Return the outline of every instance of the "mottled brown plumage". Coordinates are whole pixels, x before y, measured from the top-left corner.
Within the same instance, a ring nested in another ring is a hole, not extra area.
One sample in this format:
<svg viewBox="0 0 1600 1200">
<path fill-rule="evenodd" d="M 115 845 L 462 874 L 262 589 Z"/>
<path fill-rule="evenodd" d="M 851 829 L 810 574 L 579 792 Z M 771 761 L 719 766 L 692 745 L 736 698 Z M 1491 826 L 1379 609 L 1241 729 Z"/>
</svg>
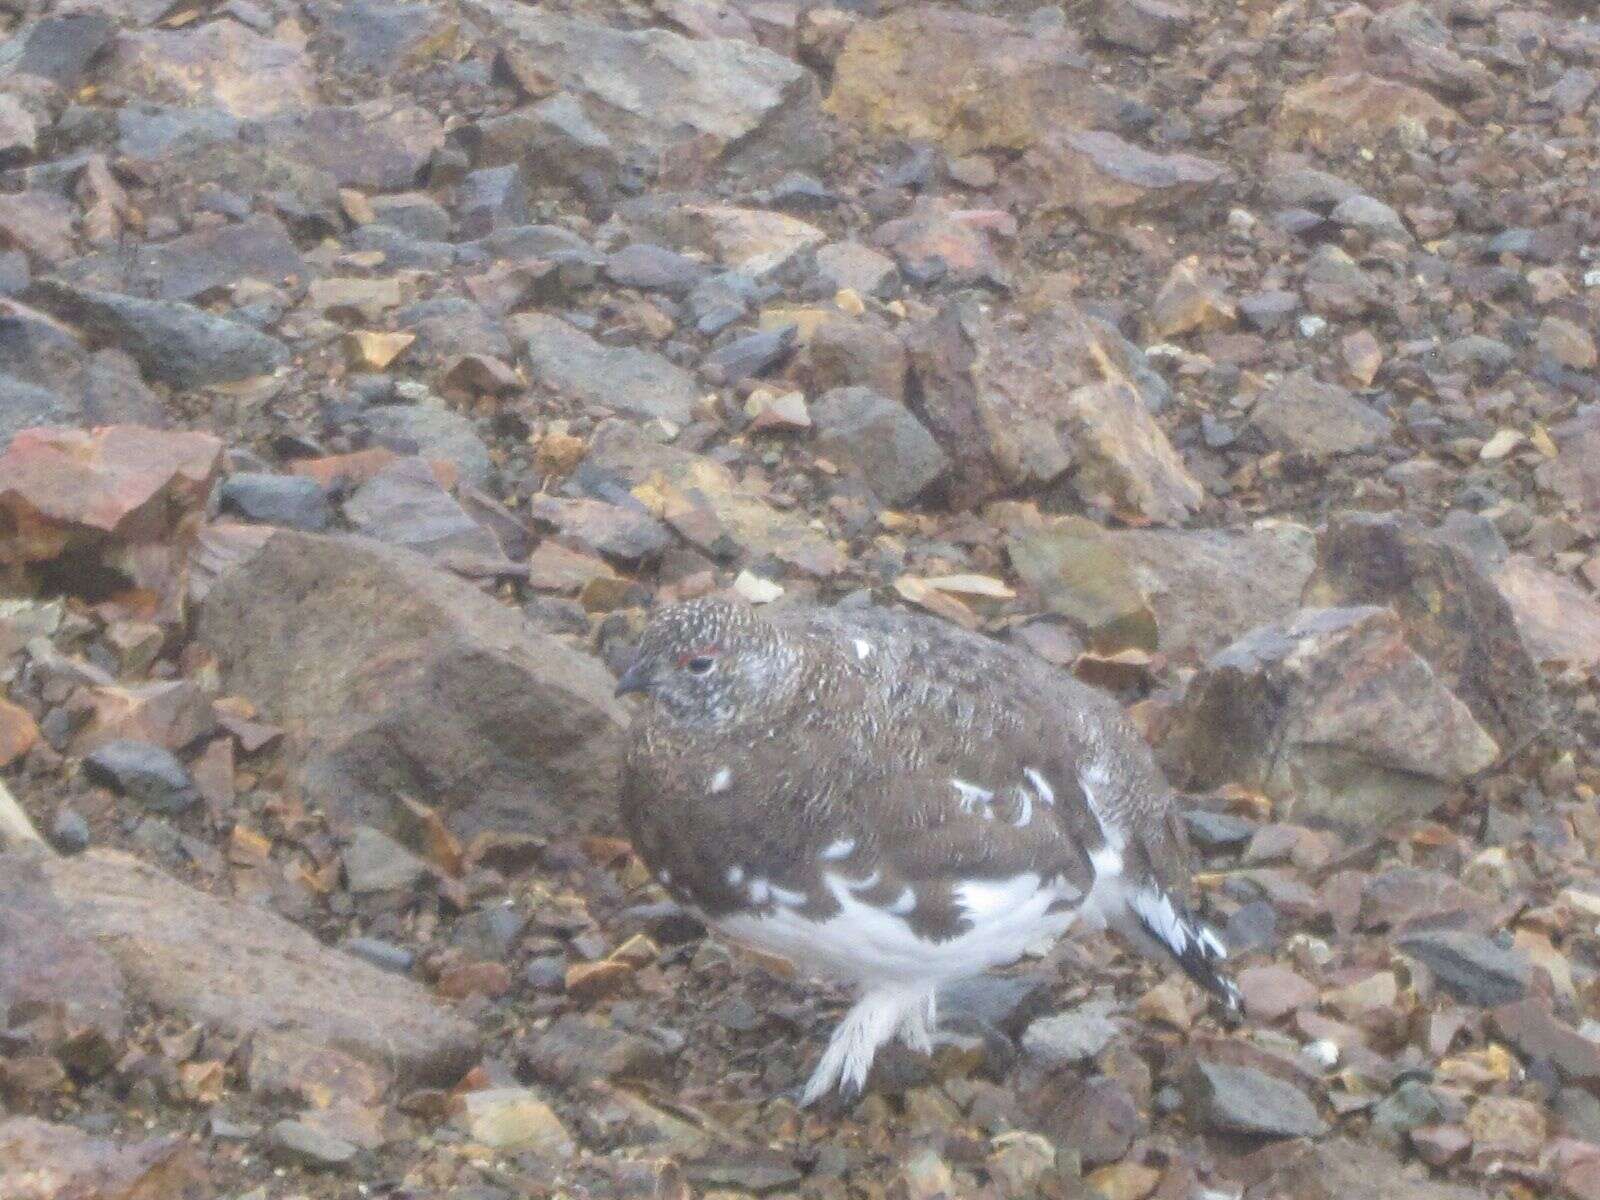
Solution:
<svg viewBox="0 0 1600 1200">
<path fill-rule="evenodd" d="M 866 998 L 894 995 L 814 1077 L 808 1097 L 843 1077 L 859 1085 L 876 1043 L 897 1031 L 915 1044 L 926 1042 L 933 990 L 941 983 L 1013 959 L 1033 940 L 1058 934 L 1080 917 L 1117 928 L 1147 950 L 1163 947 L 1209 987 L 1228 990 L 1208 965 L 1222 950 L 1176 903 L 1186 880 L 1186 854 L 1167 788 L 1146 748 L 1112 700 L 1019 650 L 925 617 L 879 609 L 788 609 L 765 616 L 721 601 L 701 601 L 665 609 L 650 624 L 619 690 L 645 692 L 656 701 L 637 721 L 624 779 L 621 810 L 638 851 L 674 895 L 726 934 L 861 984 Z"/>
</svg>

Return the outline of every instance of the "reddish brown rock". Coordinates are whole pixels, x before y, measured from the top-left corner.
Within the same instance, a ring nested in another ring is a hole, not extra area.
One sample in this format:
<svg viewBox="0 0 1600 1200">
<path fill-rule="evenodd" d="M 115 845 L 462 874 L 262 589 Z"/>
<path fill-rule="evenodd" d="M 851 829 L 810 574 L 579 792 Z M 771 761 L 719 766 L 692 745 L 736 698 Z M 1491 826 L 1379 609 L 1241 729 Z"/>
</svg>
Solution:
<svg viewBox="0 0 1600 1200">
<path fill-rule="evenodd" d="M 1075 213 L 1093 228 L 1108 228 L 1129 219 L 1165 213 L 1200 200 L 1222 184 L 1228 173 L 1222 166 L 1190 153 L 1159 154 L 1143 149 L 1105 130 L 1069 130 L 1051 134 L 1023 158 L 1022 169 L 1043 213 L 1063 209 Z"/>
<path fill-rule="evenodd" d="M 1331 145 L 1370 140 L 1399 129 L 1420 144 L 1430 132 L 1447 130 L 1455 126 L 1458 115 L 1427 93 L 1414 86 L 1360 72 L 1322 77 L 1285 92 L 1279 110 L 1277 125 L 1280 136 L 1289 141 L 1304 140 L 1314 145 Z"/>
<path fill-rule="evenodd" d="M 38 728 L 32 716 L 26 709 L 0 698 L 0 767 L 8 766 L 27 753 L 38 740 L 39 734 Z"/>
</svg>

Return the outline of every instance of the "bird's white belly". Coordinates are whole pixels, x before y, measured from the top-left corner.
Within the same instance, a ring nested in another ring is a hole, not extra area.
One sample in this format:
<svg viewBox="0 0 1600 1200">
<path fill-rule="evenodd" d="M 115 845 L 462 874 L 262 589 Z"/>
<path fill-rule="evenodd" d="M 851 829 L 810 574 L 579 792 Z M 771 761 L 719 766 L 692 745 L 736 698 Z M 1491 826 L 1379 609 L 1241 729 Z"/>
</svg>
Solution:
<svg viewBox="0 0 1600 1200">
<path fill-rule="evenodd" d="M 805 916 L 798 905 L 774 904 L 764 912 L 736 914 L 717 919 L 714 927 L 729 938 L 792 961 L 804 969 L 868 985 L 937 982 L 961 978 L 1015 961 L 1039 940 L 1058 937 L 1072 925 L 1077 910 L 1047 911 L 1058 901 L 1076 902 L 1080 893 L 1064 882 L 1043 883 L 1037 874 L 1024 874 L 1005 880 L 969 881 L 956 889 L 958 903 L 969 920 L 969 926 L 956 936 L 937 941 L 918 934 L 905 916 L 860 900 L 842 877 L 824 876 L 841 908 L 823 921 Z"/>
</svg>

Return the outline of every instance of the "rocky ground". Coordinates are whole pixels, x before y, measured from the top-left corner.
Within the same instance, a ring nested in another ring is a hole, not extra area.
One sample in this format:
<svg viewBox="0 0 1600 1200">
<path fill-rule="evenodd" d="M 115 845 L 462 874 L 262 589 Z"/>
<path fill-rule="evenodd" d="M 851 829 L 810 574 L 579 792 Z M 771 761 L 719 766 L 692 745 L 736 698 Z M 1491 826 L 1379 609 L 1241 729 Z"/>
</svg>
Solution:
<svg viewBox="0 0 1600 1200">
<path fill-rule="evenodd" d="M 10 1200 L 158 1197 L 1043 1197 L 1459 1200 L 1600 1197 L 1600 719 L 1600 391 L 1597 364 L 1600 29 L 1582 0 L 1068 0 L 1063 5 L 679 0 L 0 0 L 0 768 L 0 837 L 22 847 L 0 858 L 0 1195 Z M 665 900 L 615 833 L 615 773 L 628 716 L 610 681 L 649 605 L 726 588 L 754 603 L 906 604 L 1016 642 L 1122 697 L 1186 795 L 1199 897 L 1235 949 L 1247 1017 L 1222 1024 L 1190 985 L 1089 937 L 949 995 L 937 1054 L 888 1053 L 859 1104 L 800 1114 L 784 1095 L 812 1064 L 842 999 L 722 947 Z"/>
</svg>

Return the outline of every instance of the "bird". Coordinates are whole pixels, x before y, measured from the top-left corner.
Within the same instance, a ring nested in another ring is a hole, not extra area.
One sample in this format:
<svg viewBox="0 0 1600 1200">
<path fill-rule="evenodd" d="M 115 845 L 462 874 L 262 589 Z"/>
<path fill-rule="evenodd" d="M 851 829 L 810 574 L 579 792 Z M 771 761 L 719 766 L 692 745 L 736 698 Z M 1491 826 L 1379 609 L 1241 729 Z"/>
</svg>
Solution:
<svg viewBox="0 0 1600 1200">
<path fill-rule="evenodd" d="M 855 1000 L 836 1027 L 798 1098 L 803 1108 L 836 1090 L 847 1098 L 863 1092 L 877 1051 L 895 1037 L 917 1051 L 931 1052 L 940 987 L 1006 965 L 1075 926 L 1118 933 L 1146 955 L 1170 961 L 1236 1013 L 1240 994 L 1225 972 L 1226 945 L 1184 904 L 1188 849 L 1170 788 L 1146 745 L 1113 698 L 1019 648 L 933 617 L 885 607 L 794 604 L 759 612 L 743 602 L 707 597 L 664 606 L 649 617 L 615 691 L 647 699 L 632 726 L 619 788 L 622 820 L 640 858 L 671 897 L 721 937 L 855 987 Z"/>
</svg>

